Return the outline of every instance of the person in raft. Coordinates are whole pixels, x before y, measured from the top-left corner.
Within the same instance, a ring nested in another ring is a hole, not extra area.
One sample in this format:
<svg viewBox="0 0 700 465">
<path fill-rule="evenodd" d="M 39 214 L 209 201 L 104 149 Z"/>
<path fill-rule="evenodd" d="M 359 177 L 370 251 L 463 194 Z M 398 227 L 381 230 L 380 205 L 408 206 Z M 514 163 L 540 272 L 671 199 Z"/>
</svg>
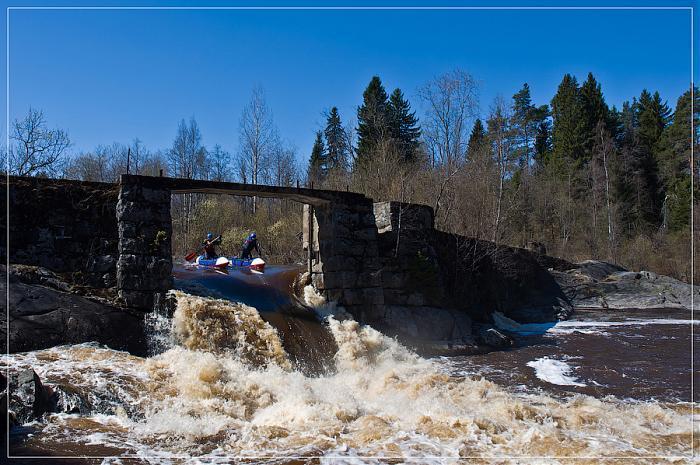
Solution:
<svg viewBox="0 0 700 465">
<path fill-rule="evenodd" d="M 219 256 L 216 250 L 216 245 L 221 243 L 222 238 L 219 236 L 215 238 L 211 232 L 208 232 L 206 238 L 202 243 L 204 249 L 204 253 L 205 259 L 215 259 Z"/>
<path fill-rule="evenodd" d="M 258 256 L 262 256 L 260 249 L 256 236 L 256 232 L 252 232 L 246 239 L 243 244 L 240 256 L 241 259 L 248 259 L 252 258 L 251 254 L 253 250 L 257 251 Z"/>
</svg>

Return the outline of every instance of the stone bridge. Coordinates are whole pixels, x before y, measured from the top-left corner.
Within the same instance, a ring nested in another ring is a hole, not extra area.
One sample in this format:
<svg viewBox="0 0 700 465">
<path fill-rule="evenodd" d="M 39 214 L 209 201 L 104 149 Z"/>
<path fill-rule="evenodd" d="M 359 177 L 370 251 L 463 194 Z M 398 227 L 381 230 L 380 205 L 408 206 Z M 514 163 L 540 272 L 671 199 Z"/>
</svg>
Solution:
<svg viewBox="0 0 700 465">
<path fill-rule="evenodd" d="M 158 298 L 172 286 L 171 219 L 171 193 L 195 193 L 266 197 L 295 200 L 304 204 L 304 248 L 308 253 L 308 266 L 314 286 L 330 299 L 338 302 L 359 318 L 364 312 L 371 312 L 384 304 L 384 296 L 381 284 L 378 244 L 378 229 L 372 200 L 358 193 L 289 187 L 281 187 L 160 177 L 121 175 L 117 211 L 119 242 L 119 255 L 117 265 L 117 287 L 120 296 L 127 306 L 150 310 Z"/>
</svg>

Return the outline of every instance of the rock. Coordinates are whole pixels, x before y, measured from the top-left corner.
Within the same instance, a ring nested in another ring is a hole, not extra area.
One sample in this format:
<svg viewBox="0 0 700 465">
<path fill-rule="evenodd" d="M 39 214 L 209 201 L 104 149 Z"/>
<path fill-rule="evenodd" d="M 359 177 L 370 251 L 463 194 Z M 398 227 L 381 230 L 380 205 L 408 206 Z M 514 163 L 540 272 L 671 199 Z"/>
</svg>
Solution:
<svg viewBox="0 0 700 465">
<path fill-rule="evenodd" d="M 473 344 L 473 340 L 471 320 L 465 313 L 442 308 L 428 307 L 415 307 L 395 305 L 388 305 L 380 320 L 374 324 L 389 334 L 396 336 L 414 346 L 424 346 L 440 342 L 448 342 L 464 344 Z"/>
<path fill-rule="evenodd" d="M 0 434 L 4 440 L 5 436 L 7 433 L 7 427 L 8 423 L 4 419 L 8 419 L 10 428 L 16 425 L 15 415 L 8 412 L 8 385 L 7 378 L 0 372 Z"/>
<path fill-rule="evenodd" d="M 97 274 L 103 274 L 111 270 L 114 270 L 116 266 L 116 258 L 112 255 L 103 255 L 94 258 L 90 267 L 91 271 Z"/>
<path fill-rule="evenodd" d="M 510 347 L 513 345 L 513 340 L 508 336 L 493 327 L 481 326 L 478 331 L 478 340 L 479 342 L 497 349 L 502 349 Z"/>
<path fill-rule="evenodd" d="M 51 412 L 61 413 L 78 414 L 85 415 L 91 412 L 91 406 L 87 399 L 75 388 L 69 385 L 61 384 L 52 387 L 51 404 Z"/>
<path fill-rule="evenodd" d="M 78 295 L 63 292 L 38 285 L 31 285 L 11 280 L 9 290 L 9 352 L 21 352 L 41 349 L 63 344 L 95 341 L 119 350 L 127 350 L 138 355 L 146 355 L 145 335 L 143 329 L 143 313 L 124 310 L 111 305 L 94 301 Z M 4 351 L 7 338 L 7 326 L 3 324 L 0 328 L 0 339 Z M 0 318 L 4 321 L 7 317 L 6 302 L 3 298 L 0 302 Z M 7 290 L 5 277 L 0 272 L 0 294 L 4 296 Z"/>
<path fill-rule="evenodd" d="M 51 411 L 51 393 L 42 383 L 38 375 L 32 369 L 28 369 L 11 376 L 9 383 L 10 403 L 9 407 L 13 412 L 19 424 L 23 424 L 33 419 L 41 417 L 43 414 Z"/>
<path fill-rule="evenodd" d="M 587 261 L 570 270 L 564 272 L 553 270 L 549 271 L 575 308 L 626 309 L 691 309 L 691 294 L 694 294 L 694 299 L 700 299 L 700 287 L 690 285 L 669 277 L 646 271 L 634 272 L 628 271 L 618 266 L 603 262 Z"/>
<path fill-rule="evenodd" d="M 628 271 L 619 266 L 605 262 L 592 260 L 587 260 L 576 264 L 576 271 L 581 274 L 596 280 L 601 280 L 613 274 L 624 272 Z"/>
<path fill-rule="evenodd" d="M 9 268 L 9 277 L 11 281 L 17 281 L 29 284 L 37 284 L 66 292 L 71 291 L 71 285 L 55 273 L 43 267 L 17 264 L 11 264 Z M 1 269 L 2 274 L 6 273 L 3 265 Z"/>
<path fill-rule="evenodd" d="M 293 283 L 292 287 L 296 296 L 303 297 L 304 295 L 304 288 L 312 283 L 312 275 L 307 271 L 297 275 Z"/>
<path fill-rule="evenodd" d="M 546 246 L 541 242 L 534 241 L 530 241 L 528 244 L 528 250 L 540 255 L 546 255 L 547 251 Z"/>
</svg>

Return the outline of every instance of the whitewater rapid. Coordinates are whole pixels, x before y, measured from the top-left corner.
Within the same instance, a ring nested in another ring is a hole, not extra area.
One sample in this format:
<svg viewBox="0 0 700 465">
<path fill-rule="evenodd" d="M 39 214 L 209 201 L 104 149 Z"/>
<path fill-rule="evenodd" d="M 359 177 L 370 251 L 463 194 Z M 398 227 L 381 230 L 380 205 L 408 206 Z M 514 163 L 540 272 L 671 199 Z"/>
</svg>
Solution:
<svg viewBox="0 0 700 465">
<path fill-rule="evenodd" d="M 332 370 L 320 376 L 309 376 L 292 366 L 275 329 L 263 320 L 253 307 L 176 292 L 177 306 L 171 322 L 170 345 L 163 353 L 144 359 L 88 343 L 7 356 L 2 361 L 11 372 L 32 366 L 47 384 L 68 385 L 80 393 L 91 407 L 90 415 L 59 414 L 32 425 L 37 431 L 27 443 L 36 450 L 55 453 L 70 449 L 74 455 L 101 455 L 136 457 L 150 463 L 227 463 L 245 458 L 247 463 L 302 463 L 315 457 L 319 463 L 378 463 L 410 461 L 414 463 L 454 463 L 468 457 L 503 463 L 521 463 L 535 457 L 538 463 L 569 463 L 567 459 L 578 457 L 577 463 L 599 463 L 601 457 L 627 457 L 634 463 L 684 462 L 690 459 L 693 421 L 690 403 L 635 402 L 581 395 L 558 397 L 537 392 L 517 393 L 483 379 L 452 376 L 438 361 L 422 358 L 387 336 L 342 315 L 307 288 L 307 298 L 327 319 L 328 328 L 338 346 Z M 694 441 L 697 449 L 699 435 L 696 429 Z"/>
</svg>

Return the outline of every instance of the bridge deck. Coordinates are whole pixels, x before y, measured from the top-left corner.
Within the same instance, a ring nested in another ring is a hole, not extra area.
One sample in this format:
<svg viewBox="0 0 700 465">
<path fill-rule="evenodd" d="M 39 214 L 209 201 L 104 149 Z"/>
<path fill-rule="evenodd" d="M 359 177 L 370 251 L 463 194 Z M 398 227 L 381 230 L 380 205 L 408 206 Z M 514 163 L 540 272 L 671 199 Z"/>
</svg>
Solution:
<svg viewBox="0 0 700 465">
<path fill-rule="evenodd" d="M 164 177 L 158 177 L 122 174 L 120 178 L 120 185 L 139 185 L 154 188 L 167 189 L 174 193 L 195 193 L 237 195 L 287 199 L 318 206 L 333 202 L 352 204 L 359 202 L 369 202 L 368 198 L 361 194 L 349 192 L 317 189 L 246 184 L 239 183 Z"/>
</svg>

